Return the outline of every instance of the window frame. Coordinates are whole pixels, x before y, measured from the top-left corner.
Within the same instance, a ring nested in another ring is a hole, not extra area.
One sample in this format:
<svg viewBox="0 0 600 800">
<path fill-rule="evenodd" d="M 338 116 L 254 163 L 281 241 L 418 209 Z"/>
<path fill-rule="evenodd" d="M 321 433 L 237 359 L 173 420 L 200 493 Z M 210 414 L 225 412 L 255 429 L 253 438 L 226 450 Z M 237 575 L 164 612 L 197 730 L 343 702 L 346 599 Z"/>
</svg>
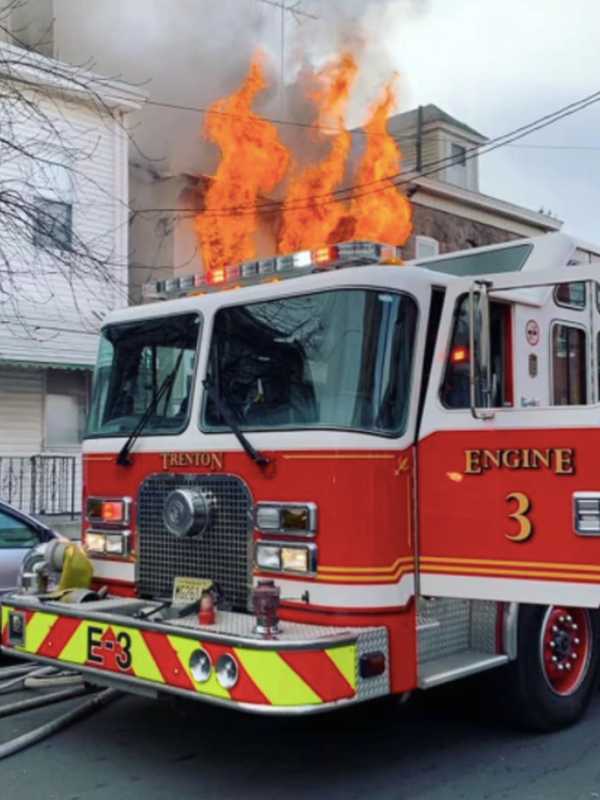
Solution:
<svg viewBox="0 0 600 800">
<path fill-rule="evenodd" d="M 34 198 L 35 211 L 32 228 L 32 244 L 38 250 L 49 252 L 56 250 L 63 252 L 72 252 L 73 246 L 73 203 L 49 197 L 42 194 L 36 194 Z M 59 206 L 67 210 L 68 219 L 66 226 L 53 217 L 52 232 L 43 229 L 40 214 L 50 217 L 49 212 L 42 209 L 43 205 Z M 68 240 L 62 241 L 53 235 L 57 226 L 66 231 Z"/>
<path fill-rule="evenodd" d="M 489 305 L 496 305 L 502 308 L 502 313 L 507 319 L 505 335 L 503 339 L 502 364 L 504 383 L 503 392 L 510 400 L 509 404 L 493 405 L 489 407 L 492 411 L 505 410 L 516 410 L 515 399 L 515 362 L 513 345 L 515 317 L 514 312 L 514 302 L 492 299 Z M 471 411 L 470 403 L 464 406 L 449 406 L 444 398 L 444 390 L 449 364 L 450 355 L 453 349 L 453 341 L 461 305 L 468 300 L 468 293 L 456 295 L 452 319 L 452 324 L 446 345 L 444 362 L 437 394 L 439 405 L 446 412 L 460 412 Z"/>
<path fill-rule="evenodd" d="M 439 256 L 440 254 L 439 250 L 440 244 L 439 240 L 426 235 L 417 234 L 415 237 L 415 260 L 419 261 Z M 418 248 L 420 244 L 433 245 L 436 252 L 432 255 L 422 255 L 418 254 Z"/>
<path fill-rule="evenodd" d="M 587 286 L 585 281 L 570 281 L 572 282 L 558 284 L 554 287 L 553 294 L 553 300 L 556 306 L 579 312 L 585 311 L 587 307 Z M 584 301 L 583 305 L 577 305 L 570 303 L 559 301 L 558 296 L 559 288 L 563 286 L 569 286 L 578 283 L 584 283 Z"/>
<path fill-rule="evenodd" d="M 203 336 L 205 329 L 205 322 L 203 313 L 197 309 L 192 309 L 188 311 L 179 311 L 168 315 L 150 316 L 129 321 L 125 320 L 121 322 L 110 323 L 103 327 L 100 333 L 100 338 L 105 329 L 112 325 L 131 324 L 159 320 L 166 320 L 181 316 L 194 315 L 198 320 L 198 334 L 195 351 L 195 358 L 188 405 L 185 419 L 180 428 L 161 432 L 144 430 L 139 434 L 139 438 L 158 436 L 168 436 L 179 435 L 189 429 L 192 418 L 192 412 L 196 395 L 199 371 L 199 366 Z M 99 342 L 88 405 L 87 417 L 88 421 L 83 433 L 83 442 L 89 439 L 116 438 L 127 438 L 131 433 L 121 432 L 109 433 L 105 432 L 97 433 L 90 433 L 87 426 L 90 420 L 94 396 L 94 381 L 100 345 Z"/>
<path fill-rule="evenodd" d="M 407 391 L 406 410 L 406 422 L 403 429 L 389 432 L 375 431 L 364 428 L 332 426 L 317 426 L 252 428 L 242 427 L 242 433 L 249 434 L 263 433 L 272 434 L 338 432 L 371 436 L 382 439 L 401 439 L 409 431 L 411 408 L 414 398 L 416 364 L 415 353 L 418 346 L 420 332 L 419 328 L 423 314 L 421 302 L 417 294 L 407 290 L 380 286 L 358 284 L 333 287 L 328 287 L 269 298 L 268 297 L 246 303 L 233 302 L 220 306 L 213 311 L 206 337 L 206 355 L 202 380 L 208 380 L 208 376 L 215 324 L 217 314 L 224 310 L 241 306 L 266 303 L 272 300 L 289 300 L 306 295 L 314 295 L 326 293 L 351 291 L 382 292 L 389 294 L 404 296 L 413 302 L 416 310 L 410 380 Z M 217 429 L 208 427 L 205 423 L 206 406 L 208 399 L 207 392 L 203 391 L 202 398 L 196 419 L 196 427 L 203 435 L 216 436 L 232 433 L 225 425 Z"/>
<path fill-rule="evenodd" d="M 585 408 L 593 405 L 590 401 L 591 394 L 590 389 L 590 372 L 588 367 L 589 347 L 589 343 L 588 330 L 585 325 L 571 320 L 559 319 L 554 319 L 550 321 L 549 352 L 549 398 L 548 407 L 552 409 L 573 408 Z M 557 326 L 575 329 L 583 332 L 584 338 L 584 356 L 583 361 L 585 373 L 584 377 L 585 395 L 585 403 L 574 403 L 558 404 L 554 402 L 555 379 L 554 360 L 554 331 Z"/>
<path fill-rule="evenodd" d="M 451 166 L 462 166 L 466 168 L 467 162 L 467 149 L 464 145 L 457 142 L 452 141 L 450 144 L 450 148 Z M 460 150 L 460 154 L 455 152 L 457 149 Z"/>
</svg>

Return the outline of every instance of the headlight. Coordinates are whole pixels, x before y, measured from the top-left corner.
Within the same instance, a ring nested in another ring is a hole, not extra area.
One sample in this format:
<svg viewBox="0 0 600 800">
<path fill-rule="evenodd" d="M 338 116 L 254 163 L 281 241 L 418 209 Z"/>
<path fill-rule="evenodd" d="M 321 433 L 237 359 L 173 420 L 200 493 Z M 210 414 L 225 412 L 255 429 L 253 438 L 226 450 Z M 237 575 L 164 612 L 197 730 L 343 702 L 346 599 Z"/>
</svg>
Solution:
<svg viewBox="0 0 600 800">
<path fill-rule="evenodd" d="M 255 523 L 258 530 L 267 533 L 282 533 L 290 535 L 313 536 L 317 528 L 317 506 L 313 503 L 301 503 L 266 502 L 257 504 L 255 514 Z"/>
<path fill-rule="evenodd" d="M 258 544 L 256 551 L 256 560 L 259 567 L 270 570 L 281 570 L 281 560 L 280 547 L 262 544 Z"/>
<path fill-rule="evenodd" d="M 317 547 L 313 544 L 294 544 L 279 542 L 258 542 L 256 546 L 256 565 L 258 569 L 279 572 L 290 572 L 304 574 L 315 574 L 317 569 Z"/>
<path fill-rule="evenodd" d="M 84 538 L 84 549 L 91 554 L 101 554 L 125 557 L 129 555 L 129 548 L 130 536 L 129 531 L 116 533 L 110 532 L 86 531 Z"/>
<path fill-rule="evenodd" d="M 309 571 L 309 551 L 305 548 L 299 548 L 283 547 L 281 550 L 281 566 L 284 571 L 307 572 Z"/>
<path fill-rule="evenodd" d="M 105 549 L 105 542 L 106 538 L 105 534 L 101 533 L 86 532 L 84 542 L 84 546 L 87 551 L 93 553 L 104 553 Z"/>
</svg>

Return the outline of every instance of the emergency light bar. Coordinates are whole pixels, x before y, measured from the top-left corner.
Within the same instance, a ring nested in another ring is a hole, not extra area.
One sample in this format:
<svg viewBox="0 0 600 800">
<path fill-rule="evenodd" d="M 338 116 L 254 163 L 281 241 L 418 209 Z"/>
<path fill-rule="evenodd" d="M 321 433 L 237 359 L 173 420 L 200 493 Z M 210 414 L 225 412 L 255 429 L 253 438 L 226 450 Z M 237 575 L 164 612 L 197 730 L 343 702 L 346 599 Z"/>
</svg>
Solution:
<svg viewBox="0 0 600 800">
<path fill-rule="evenodd" d="M 199 273 L 163 280 L 147 282 L 143 288 L 143 296 L 145 300 L 153 300 L 182 297 L 267 282 L 277 281 L 323 271 L 348 267 L 379 264 L 402 264 L 400 248 L 392 245 L 363 241 L 350 241 L 313 250 L 308 250 L 214 269 L 205 273 Z"/>
</svg>

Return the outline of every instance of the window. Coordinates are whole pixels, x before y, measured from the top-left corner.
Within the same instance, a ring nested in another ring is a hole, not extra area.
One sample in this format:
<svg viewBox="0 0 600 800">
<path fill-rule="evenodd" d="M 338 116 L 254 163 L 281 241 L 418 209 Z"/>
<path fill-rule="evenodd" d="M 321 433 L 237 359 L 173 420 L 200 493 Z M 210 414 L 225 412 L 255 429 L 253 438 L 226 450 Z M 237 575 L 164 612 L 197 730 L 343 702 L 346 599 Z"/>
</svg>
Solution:
<svg viewBox="0 0 600 800">
<path fill-rule="evenodd" d="M 464 146 L 453 143 L 451 145 L 451 152 L 452 164 L 455 165 L 466 166 L 466 149 Z"/>
<path fill-rule="evenodd" d="M 446 371 L 441 393 L 442 402 L 446 407 L 454 409 L 470 408 L 470 382 L 469 301 L 466 295 L 458 304 Z M 499 407 L 512 406 L 512 355 L 509 349 L 511 322 L 510 305 L 491 302 L 490 307 L 490 331 L 492 392 L 491 407 Z M 476 403 L 479 407 L 484 405 L 481 387 L 477 382 L 476 389 Z"/>
<path fill-rule="evenodd" d="M 566 284 L 559 284 L 555 289 L 554 295 L 555 303 L 560 306 L 577 309 L 584 309 L 586 304 L 586 286 L 585 282 L 574 282 Z"/>
<path fill-rule="evenodd" d="M 416 302 L 407 295 L 378 290 L 346 289 L 322 292 L 224 308 L 216 314 L 210 352 L 208 380 L 243 430 L 322 429 L 349 429 L 384 435 L 401 435 L 405 430 L 408 411 L 417 316 Z M 205 395 L 202 426 L 209 431 L 222 430 L 225 426 L 217 404 Z"/>
<path fill-rule="evenodd" d="M 81 370 L 72 370 L 50 369 L 46 372 L 45 422 L 45 449 L 55 451 L 63 451 L 78 447 L 82 441 L 87 405 L 88 381 L 88 374 Z"/>
<path fill-rule="evenodd" d="M 69 448 L 80 444 L 82 438 L 84 414 L 85 414 L 81 398 L 77 396 L 54 394 L 46 394 L 46 444 L 49 449 Z"/>
<path fill-rule="evenodd" d="M 435 239 L 431 237 L 417 235 L 415 238 L 415 258 L 420 259 L 425 259 L 433 257 L 439 254 L 439 242 Z"/>
<path fill-rule="evenodd" d="M 18 548 L 29 549 L 39 543 L 39 538 L 35 530 L 31 528 L 23 522 L 0 510 L 0 550 L 5 549 L 14 549 Z"/>
<path fill-rule="evenodd" d="M 107 326 L 102 332 L 95 374 L 87 436 L 121 436 L 131 433 L 150 407 L 153 411 L 146 420 L 142 435 L 177 433 L 185 427 L 189 418 L 192 387 L 200 325 L 200 319 L 196 313 L 158 318 L 152 318 Z"/>
<path fill-rule="evenodd" d="M 583 329 L 568 325 L 557 323 L 552 328 L 552 378 L 553 382 L 552 399 L 553 405 L 582 405 L 587 402 L 586 359 L 586 335 Z"/>
<path fill-rule="evenodd" d="M 533 249 L 533 245 L 526 244 L 499 248 L 482 252 L 452 257 L 446 257 L 427 263 L 427 269 L 458 276 L 477 276 L 485 274 L 518 271 L 522 269 Z"/>
<path fill-rule="evenodd" d="M 46 250 L 70 250 L 72 241 L 72 204 L 46 198 L 40 196 L 35 199 L 35 209 L 33 229 L 33 242 L 36 247 Z"/>
</svg>

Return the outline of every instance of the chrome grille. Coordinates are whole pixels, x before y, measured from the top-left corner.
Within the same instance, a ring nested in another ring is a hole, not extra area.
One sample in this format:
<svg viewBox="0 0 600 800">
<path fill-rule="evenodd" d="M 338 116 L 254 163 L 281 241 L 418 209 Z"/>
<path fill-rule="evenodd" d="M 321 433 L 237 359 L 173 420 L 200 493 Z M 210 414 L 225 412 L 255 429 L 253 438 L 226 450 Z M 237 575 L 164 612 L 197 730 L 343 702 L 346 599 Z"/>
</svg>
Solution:
<svg viewBox="0 0 600 800">
<path fill-rule="evenodd" d="M 140 489 L 137 515 L 138 541 L 138 585 L 140 594 L 147 597 L 166 598 L 171 596 L 174 578 L 178 576 L 209 578 L 217 583 L 223 597 L 223 608 L 242 610 L 248 607 L 251 580 L 250 539 L 252 527 L 252 501 L 246 485 L 235 476 L 213 475 L 158 474 L 146 478 Z M 162 521 L 163 506 L 166 498 L 172 490 L 185 488 L 208 491 L 215 499 L 215 510 L 210 528 L 203 536 L 183 539 L 170 535 Z"/>
</svg>

